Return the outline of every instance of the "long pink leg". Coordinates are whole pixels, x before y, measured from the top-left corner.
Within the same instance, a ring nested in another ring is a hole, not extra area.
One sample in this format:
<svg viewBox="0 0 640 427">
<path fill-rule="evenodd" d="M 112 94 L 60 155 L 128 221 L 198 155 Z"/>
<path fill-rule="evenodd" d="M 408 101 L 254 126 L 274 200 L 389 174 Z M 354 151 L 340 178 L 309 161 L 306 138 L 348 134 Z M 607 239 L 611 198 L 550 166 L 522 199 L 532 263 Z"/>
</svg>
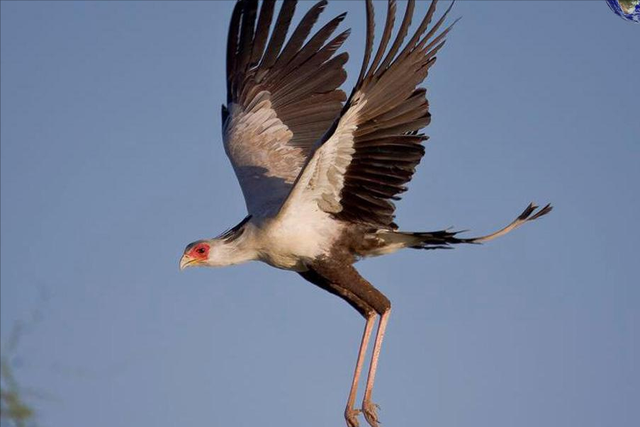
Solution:
<svg viewBox="0 0 640 427">
<path fill-rule="evenodd" d="M 345 417 L 348 427 L 359 427 L 357 416 L 361 411 L 354 409 L 355 400 L 356 398 L 359 379 L 361 374 L 368 345 L 376 317 L 376 315 L 372 314 L 367 317 L 366 323 L 359 350 L 354 374 L 345 412 Z"/>
<path fill-rule="evenodd" d="M 373 427 L 378 427 L 379 420 L 377 413 L 377 405 L 371 402 L 371 396 L 375 378 L 380 352 L 385 331 L 389 318 L 391 310 L 390 309 L 382 313 L 374 345 L 373 352 L 363 399 L 362 411 L 364 414 L 366 421 Z"/>
</svg>

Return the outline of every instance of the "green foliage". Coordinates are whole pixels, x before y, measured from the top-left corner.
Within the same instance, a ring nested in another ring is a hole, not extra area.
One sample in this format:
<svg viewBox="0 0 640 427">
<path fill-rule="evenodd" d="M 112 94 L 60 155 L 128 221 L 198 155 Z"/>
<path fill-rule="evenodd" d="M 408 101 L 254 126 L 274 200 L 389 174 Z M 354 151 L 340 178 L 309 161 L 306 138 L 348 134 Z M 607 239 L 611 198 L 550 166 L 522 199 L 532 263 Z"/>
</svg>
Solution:
<svg viewBox="0 0 640 427">
<path fill-rule="evenodd" d="M 19 386 L 15 378 L 10 365 L 6 360 L 1 360 L 0 393 L 0 418 L 11 421 L 17 427 L 22 427 L 27 426 L 28 421 L 33 420 L 34 412 L 24 401 L 21 394 Z"/>
<path fill-rule="evenodd" d="M 21 322 L 18 322 L 14 327 L 11 335 L 7 343 L 3 347 L 7 353 L 0 355 L 0 420 L 6 420 L 16 427 L 25 427 L 29 425 L 35 426 L 35 415 L 34 411 L 25 401 L 19 384 L 15 377 L 11 364 L 11 360 L 13 356 L 23 330 Z"/>
</svg>

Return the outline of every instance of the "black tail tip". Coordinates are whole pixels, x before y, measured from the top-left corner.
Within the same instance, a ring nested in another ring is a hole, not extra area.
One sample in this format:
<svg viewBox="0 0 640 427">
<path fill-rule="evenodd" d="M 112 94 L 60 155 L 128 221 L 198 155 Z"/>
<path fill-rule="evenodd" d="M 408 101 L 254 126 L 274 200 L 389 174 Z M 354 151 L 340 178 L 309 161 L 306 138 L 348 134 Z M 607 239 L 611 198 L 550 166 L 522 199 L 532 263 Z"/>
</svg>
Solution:
<svg viewBox="0 0 640 427">
<path fill-rule="evenodd" d="M 528 217 L 527 221 L 531 221 L 539 218 L 547 214 L 553 210 L 553 206 L 549 203 L 548 203 L 536 213 L 532 216 Z M 534 207 L 534 209 L 529 213 L 533 213 L 533 211 L 538 207 L 531 203 L 530 207 Z"/>
</svg>

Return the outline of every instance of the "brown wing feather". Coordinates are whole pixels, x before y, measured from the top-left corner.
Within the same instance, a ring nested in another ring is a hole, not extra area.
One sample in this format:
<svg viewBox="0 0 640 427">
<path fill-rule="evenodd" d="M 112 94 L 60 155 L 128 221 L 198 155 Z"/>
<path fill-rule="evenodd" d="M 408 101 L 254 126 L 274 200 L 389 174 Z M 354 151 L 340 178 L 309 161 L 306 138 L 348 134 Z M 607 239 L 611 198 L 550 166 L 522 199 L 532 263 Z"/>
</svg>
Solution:
<svg viewBox="0 0 640 427">
<path fill-rule="evenodd" d="M 340 14 L 312 35 L 313 27 L 326 5 L 326 0 L 321 1 L 312 6 L 294 30 L 290 38 L 286 41 L 296 6 L 296 0 L 285 0 L 279 11 L 271 36 L 269 32 L 274 17 L 275 0 L 264 0 L 258 13 L 258 0 L 239 0 L 236 5 L 231 19 L 227 49 L 227 72 L 228 100 L 222 111 L 225 148 L 238 177 L 250 212 L 255 214 L 273 210 L 283 201 L 314 145 L 324 134 L 338 116 L 346 97 L 339 87 L 347 77 L 343 68 L 347 58 L 346 54 L 334 55 L 348 36 L 348 30 L 329 40 L 345 16 Z"/>
<path fill-rule="evenodd" d="M 368 59 L 363 63 L 361 77 L 356 85 L 356 89 L 345 110 L 360 103 L 364 105 L 357 114 L 357 128 L 353 133 L 353 155 L 344 175 L 344 181 L 340 196 L 341 211 L 334 214 L 336 218 L 350 222 L 365 223 L 380 227 L 397 228 L 393 222 L 395 207 L 391 200 L 399 200 L 399 194 L 404 191 L 424 153 L 423 143 L 428 137 L 417 132 L 430 123 L 429 105 L 426 96 L 426 89 L 416 87 L 423 82 L 435 60 L 436 53 L 445 43 L 441 41 L 448 29 L 433 39 L 433 36 L 447 16 L 448 10 L 429 33 L 423 37 L 431 21 L 438 1 L 433 1 L 415 33 L 399 54 L 395 54 L 402 46 L 414 7 L 413 2 L 409 3 L 397 38 L 385 59 L 379 62 L 391 34 L 393 19 L 388 17 L 381 44 L 377 55 L 368 71 Z M 387 13 L 395 13 L 394 2 L 390 0 Z M 365 58 L 369 58 L 373 45 L 368 43 Z M 370 35 L 373 31 L 372 19 L 368 19 Z M 374 16 L 372 11 L 367 16 Z"/>
</svg>

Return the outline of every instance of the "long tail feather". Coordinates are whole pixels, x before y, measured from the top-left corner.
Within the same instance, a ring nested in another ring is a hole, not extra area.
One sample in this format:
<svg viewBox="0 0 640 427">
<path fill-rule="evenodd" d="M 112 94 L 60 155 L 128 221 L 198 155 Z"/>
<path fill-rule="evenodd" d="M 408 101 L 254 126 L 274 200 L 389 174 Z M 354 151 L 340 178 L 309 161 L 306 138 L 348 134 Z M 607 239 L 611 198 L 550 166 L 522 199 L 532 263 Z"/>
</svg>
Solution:
<svg viewBox="0 0 640 427">
<path fill-rule="evenodd" d="M 456 244 L 476 244 L 483 243 L 504 235 L 512 231 L 526 223 L 537 219 L 549 213 L 554 208 L 549 204 L 538 210 L 538 205 L 531 203 L 517 218 L 505 227 L 493 233 L 487 235 L 469 238 L 465 238 L 457 237 L 460 231 L 441 230 L 432 232 L 391 232 L 395 235 L 395 239 L 403 239 L 406 247 L 417 249 L 449 249 Z"/>
</svg>

